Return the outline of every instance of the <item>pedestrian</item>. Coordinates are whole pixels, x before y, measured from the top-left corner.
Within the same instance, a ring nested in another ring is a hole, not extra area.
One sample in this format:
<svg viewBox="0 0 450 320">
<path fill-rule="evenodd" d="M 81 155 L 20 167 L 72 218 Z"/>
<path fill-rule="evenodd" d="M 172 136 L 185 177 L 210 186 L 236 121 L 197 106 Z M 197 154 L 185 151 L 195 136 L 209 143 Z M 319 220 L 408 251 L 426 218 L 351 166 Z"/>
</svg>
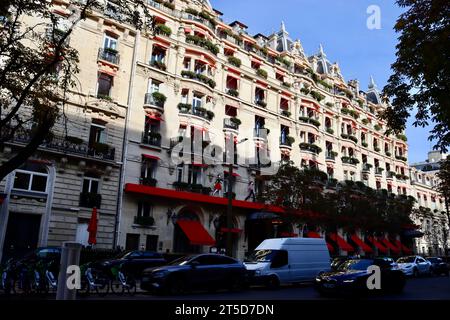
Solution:
<svg viewBox="0 0 450 320">
<path fill-rule="evenodd" d="M 218 195 L 220 196 L 220 193 L 222 189 L 222 180 L 220 175 L 219 175 L 216 181 L 214 186 L 214 190 L 212 194 L 213 196 L 217 194 Z"/>
<path fill-rule="evenodd" d="M 245 199 L 246 202 L 250 197 L 253 199 L 253 203 L 254 202 L 256 201 L 256 197 L 254 189 L 254 182 L 252 181 L 251 180 L 248 184 L 248 189 L 247 187 L 248 193 L 248 194 L 246 198 Z"/>
</svg>

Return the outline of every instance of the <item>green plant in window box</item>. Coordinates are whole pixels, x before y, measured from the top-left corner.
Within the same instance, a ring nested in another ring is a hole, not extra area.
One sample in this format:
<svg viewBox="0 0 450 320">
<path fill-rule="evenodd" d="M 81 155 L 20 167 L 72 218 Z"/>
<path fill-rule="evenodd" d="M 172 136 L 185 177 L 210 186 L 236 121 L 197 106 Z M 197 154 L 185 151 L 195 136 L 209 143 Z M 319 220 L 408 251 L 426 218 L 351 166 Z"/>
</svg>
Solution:
<svg viewBox="0 0 450 320">
<path fill-rule="evenodd" d="M 239 68 L 240 66 L 241 68 L 242 61 L 238 58 L 233 56 L 229 56 L 228 58 L 228 62 L 233 65 Z"/>
<path fill-rule="evenodd" d="M 113 101 L 112 97 L 111 97 L 107 95 L 98 94 L 97 97 L 99 99 L 104 100 L 109 102 L 113 102 Z"/>
<path fill-rule="evenodd" d="M 164 24 L 157 24 L 155 27 L 155 31 L 158 33 L 162 34 L 166 36 L 170 36 L 172 33 L 172 29 Z"/>
<path fill-rule="evenodd" d="M 155 100 L 155 102 L 160 104 L 163 105 L 166 101 L 167 99 L 165 95 L 159 92 L 153 92 L 152 95 Z"/>
<path fill-rule="evenodd" d="M 114 55 L 118 53 L 118 50 L 113 48 L 107 47 L 105 47 L 104 50 L 105 53 L 113 54 Z"/>
<path fill-rule="evenodd" d="M 374 124 L 374 128 L 376 131 L 380 131 L 382 127 L 380 125 L 376 124 L 375 126 Z"/>
<path fill-rule="evenodd" d="M 192 106 L 191 104 L 183 103 L 179 103 L 178 105 L 178 109 L 181 111 L 185 112 L 189 112 L 191 110 Z"/>
<path fill-rule="evenodd" d="M 385 152 L 386 156 L 390 157 L 392 155 L 391 152 L 387 151 Z"/>
<path fill-rule="evenodd" d="M 369 121 L 366 117 L 365 119 L 362 119 L 361 122 L 365 125 L 366 125 L 370 122 Z"/>
<path fill-rule="evenodd" d="M 281 114 L 286 117 L 290 117 L 291 116 L 291 112 L 287 110 L 283 110 L 282 109 Z"/>
<path fill-rule="evenodd" d="M 257 75 L 263 78 L 267 79 L 268 75 L 267 71 L 264 70 L 260 68 L 259 69 L 258 68 L 256 72 L 257 74 Z"/>
<path fill-rule="evenodd" d="M 368 147 L 368 143 L 366 142 L 362 142 L 361 145 L 366 148 Z"/>
<path fill-rule="evenodd" d="M 206 111 L 207 117 L 210 121 L 211 120 L 215 117 L 215 115 L 213 111 L 208 110 Z"/>
<path fill-rule="evenodd" d="M 333 107 L 333 104 L 331 102 L 327 102 L 325 105 L 331 108 Z"/>
<path fill-rule="evenodd" d="M 330 128 L 326 128 L 326 132 L 330 134 L 334 134 L 334 130 L 333 129 L 329 127 Z"/>
<path fill-rule="evenodd" d="M 175 10 L 175 4 L 168 2 L 163 2 L 163 6 L 164 6 L 172 10 Z"/>
<path fill-rule="evenodd" d="M 241 121 L 239 118 L 235 117 L 231 117 L 230 120 L 230 121 L 236 125 L 236 126 L 240 126 L 242 122 Z"/>
<path fill-rule="evenodd" d="M 142 184 L 146 186 L 154 186 L 152 187 L 156 186 L 157 182 L 157 180 L 153 178 L 145 177 L 147 178 L 142 178 Z"/>
<path fill-rule="evenodd" d="M 186 8 L 185 11 L 186 13 L 191 14 L 197 16 L 199 15 L 199 11 L 196 10 L 192 8 Z"/>
<path fill-rule="evenodd" d="M 239 96 L 239 92 L 237 90 L 233 89 L 228 89 L 228 92 L 227 93 L 232 96 L 234 97 L 238 97 Z"/>
</svg>

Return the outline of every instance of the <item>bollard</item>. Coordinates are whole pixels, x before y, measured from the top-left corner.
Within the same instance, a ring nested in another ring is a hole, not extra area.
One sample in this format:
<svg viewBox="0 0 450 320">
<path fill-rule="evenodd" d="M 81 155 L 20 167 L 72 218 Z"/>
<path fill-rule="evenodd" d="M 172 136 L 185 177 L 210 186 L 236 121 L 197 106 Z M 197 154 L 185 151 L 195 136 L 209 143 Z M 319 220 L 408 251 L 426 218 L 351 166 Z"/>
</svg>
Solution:
<svg viewBox="0 0 450 320">
<path fill-rule="evenodd" d="M 60 263 L 60 270 L 58 280 L 58 285 L 57 289 L 56 300 L 76 300 L 76 289 L 70 290 L 67 286 L 67 270 L 68 266 L 74 265 L 78 266 L 80 259 L 80 254 L 82 245 L 78 243 L 74 242 L 64 242 L 62 246 L 61 258 Z"/>
</svg>

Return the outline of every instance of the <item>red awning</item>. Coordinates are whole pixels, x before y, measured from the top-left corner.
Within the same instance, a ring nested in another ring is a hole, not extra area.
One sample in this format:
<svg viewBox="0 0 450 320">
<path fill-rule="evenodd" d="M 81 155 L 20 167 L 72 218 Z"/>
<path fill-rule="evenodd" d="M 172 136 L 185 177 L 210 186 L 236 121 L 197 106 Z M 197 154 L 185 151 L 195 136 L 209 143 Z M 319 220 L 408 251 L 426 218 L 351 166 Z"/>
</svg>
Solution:
<svg viewBox="0 0 450 320">
<path fill-rule="evenodd" d="M 401 242 L 400 240 L 396 240 L 397 247 L 398 247 L 399 249 L 400 247 L 403 252 L 403 253 L 408 254 L 412 254 L 413 252 L 413 250 L 412 250 L 407 247 L 402 243 Z"/>
<path fill-rule="evenodd" d="M 240 175 L 234 172 L 232 174 L 233 177 L 240 177 Z M 228 171 L 224 171 L 224 174 L 229 174 L 229 172 Z"/>
<path fill-rule="evenodd" d="M 335 241 L 342 250 L 349 252 L 355 251 L 353 247 L 349 244 L 341 237 L 336 233 L 330 233 L 329 236 L 331 240 Z"/>
<path fill-rule="evenodd" d="M 329 251 L 332 252 L 336 251 L 335 250 L 333 246 L 327 242 L 327 246 Z"/>
<path fill-rule="evenodd" d="M 310 238 L 322 238 L 322 236 L 316 232 L 313 232 L 311 231 L 307 233 L 307 237 Z"/>
<path fill-rule="evenodd" d="M 159 157 L 145 154 L 142 154 L 142 157 L 146 158 L 144 159 L 156 160 L 160 160 L 160 159 Z"/>
<path fill-rule="evenodd" d="M 213 246 L 215 245 L 215 241 L 210 235 L 200 222 L 196 221 L 183 220 L 179 220 L 177 223 L 183 231 L 189 240 L 191 245 L 202 245 Z"/>
<path fill-rule="evenodd" d="M 369 253 L 373 253 L 373 251 L 371 247 L 369 246 L 361 239 L 355 234 L 354 233 L 351 237 L 352 241 L 356 243 L 364 252 Z"/>
<path fill-rule="evenodd" d="M 394 253 L 398 254 L 399 252 L 400 254 L 400 249 L 392 244 L 388 239 L 384 238 L 382 241 L 382 243 Z"/>
<path fill-rule="evenodd" d="M 242 229 L 234 228 L 231 229 L 227 228 L 222 228 L 221 227 L 220 232 L 225 233 L 241 233 L 242 231 Z"/>
<path fill-rule="evenodd" d="M 287 232 L 283 232 L 279 234 L 281 235 L 279 236 L 288 238 L 291 237 L 298 237 L 298 234 Z"/>
<path fill-rule="evenodd" d="M 155 115 L 147 114 L 147 116 L 146 114 L 147 118 L 157 121 L 165 121 L 160 117 Z"/>
<path fill-rule="evenodd" d="M 204 168 L 208 167 L 208 165 L 201 163 L 194 163 L 196 162 L 192 163 L 192 166 L 196 167 L 200 167 Z"/>
<path fill-rule="evenodd" d="M 387 248 L 386 248 L 379 242 L 374 238 L 373 237 L 369 237 L 368 240 L 382 253 L 387 253 Z"/>
</svg>

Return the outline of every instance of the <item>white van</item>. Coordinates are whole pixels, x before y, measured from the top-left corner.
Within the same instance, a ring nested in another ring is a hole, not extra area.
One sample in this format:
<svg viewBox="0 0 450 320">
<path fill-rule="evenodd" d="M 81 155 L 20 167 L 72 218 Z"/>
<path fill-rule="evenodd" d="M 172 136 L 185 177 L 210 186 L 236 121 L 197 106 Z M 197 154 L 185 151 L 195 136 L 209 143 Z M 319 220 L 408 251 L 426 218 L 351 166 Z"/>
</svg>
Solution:
<svg viewBox="0 0 450 320">
<path fill-rule="evenodd" d="M 271 288 L 275 288 L 282 284 L 314 281 L 315 277 L 322 272 L 326 272 L 331 270 L 330 255 L 324 238 L 275 238 L 264 240 L 255 250 L 249 259 L 245 263 L 246 268 L 253 273 L 253 284 L 263 284 Z"/>
</svg>

